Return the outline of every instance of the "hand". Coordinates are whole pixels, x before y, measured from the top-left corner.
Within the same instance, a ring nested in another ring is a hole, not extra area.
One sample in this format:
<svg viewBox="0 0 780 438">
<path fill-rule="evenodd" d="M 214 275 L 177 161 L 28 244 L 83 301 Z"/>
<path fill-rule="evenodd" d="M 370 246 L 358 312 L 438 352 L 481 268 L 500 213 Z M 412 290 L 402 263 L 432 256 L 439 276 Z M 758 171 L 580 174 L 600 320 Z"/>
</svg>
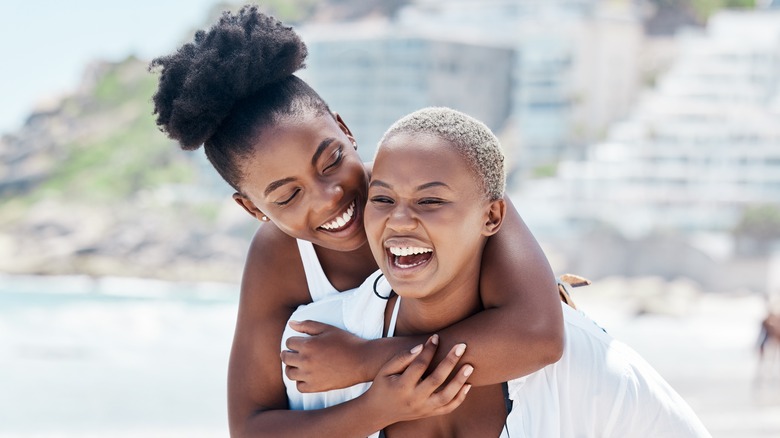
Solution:
<svg viewBox="0 0 780 438">
<path fill-rule="evenodd" d="M 290 337 L 285 344 L 287 349 L 281 353 L 281 358 L 285 365 L 285 375 L 296 382 L 297 389 L 302 393 L 320 392 L 340 388 L 345 388 L 361 382 L 359 368 L 362 364 L 361 357 L 361 347 L 365 344 L 365 340 L 339 328 L 326 324 L 314 321 L 290 321 L 290 327 L 299 332 L 311 335 L 307 337 Z"/>
<path fill-rule="evenodd" d="M 448 383 L 444 384 L 465 351 L 465 344 L 459 344 L 453 347 L 448 354 L 427 377 L 422 378 L 430 364 L 438 345 L 438 335 L 432 335 L 424 346 L 420 345 L 410 350 L 399 354 L 385 364 L 364 396 L 371 398 L 371 411 L 383 416 L 387 425 L 402 421 L 406 421 L 438 415 L 448 414 L 461 405 L 471 387 L 466 381 L 473 371 L 472 365 L 463 365 L 455 376 Z"/>
</svg>

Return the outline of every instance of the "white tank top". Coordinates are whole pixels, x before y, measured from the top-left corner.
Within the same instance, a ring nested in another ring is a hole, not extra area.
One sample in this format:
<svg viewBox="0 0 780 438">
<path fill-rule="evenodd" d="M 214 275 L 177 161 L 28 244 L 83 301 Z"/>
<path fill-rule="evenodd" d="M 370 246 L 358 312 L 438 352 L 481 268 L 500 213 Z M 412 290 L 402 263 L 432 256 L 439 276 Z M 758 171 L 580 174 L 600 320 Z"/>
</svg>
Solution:
<svg viewBox="0 0 780 438">
<path fill-rule="evenodd" d="M 312 243 L 304 240 L 296 239 L 304 269 L 308 287 L 313 303 L 323 298 L 335 294 L 340 293 L 330 282 L 326 276 L 322 268 Z"/>
</svg>

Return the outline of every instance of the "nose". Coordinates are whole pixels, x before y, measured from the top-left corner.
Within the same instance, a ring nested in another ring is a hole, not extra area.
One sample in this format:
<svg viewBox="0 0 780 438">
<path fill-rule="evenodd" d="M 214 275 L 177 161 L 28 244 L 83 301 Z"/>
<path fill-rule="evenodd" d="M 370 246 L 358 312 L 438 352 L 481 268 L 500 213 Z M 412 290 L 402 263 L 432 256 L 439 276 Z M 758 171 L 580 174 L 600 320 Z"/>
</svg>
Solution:
<svg viewBox="0 0 780 438">
<path fill-rule="evenodd" d="M 322 183 L 317 194 L 316 209 L 319 213 L 329 214 L 334 212 L 335 209 L 339 207 L 344 196 L 344 191 L 340 184 L 336 183 Z"/>
<path fill-rule="evenodd" d="M 387 227 L 397 232 L 404 232 L 414 230 L 417 225 L 417 221 L 411 208 L 401 204 L 397 204 L 392 210 L 389 215 L 386 222 Z"/>
</svg>

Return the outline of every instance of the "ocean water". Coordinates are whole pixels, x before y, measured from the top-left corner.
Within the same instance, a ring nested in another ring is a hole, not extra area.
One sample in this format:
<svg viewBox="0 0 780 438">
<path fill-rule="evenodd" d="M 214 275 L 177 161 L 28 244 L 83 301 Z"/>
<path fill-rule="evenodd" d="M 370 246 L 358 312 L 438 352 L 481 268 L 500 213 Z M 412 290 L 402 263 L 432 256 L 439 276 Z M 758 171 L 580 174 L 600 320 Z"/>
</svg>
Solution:
<svg viewBox="0 0 780 438">
<path fill-rule="evenodd" d="M 72 277 L 25 277 L 0 275 L 0 437 L 227 437 L 226 381 L 227 365 L 237 307 L 238 285 L 169 283 L 137 279 Z"/>
</svg>

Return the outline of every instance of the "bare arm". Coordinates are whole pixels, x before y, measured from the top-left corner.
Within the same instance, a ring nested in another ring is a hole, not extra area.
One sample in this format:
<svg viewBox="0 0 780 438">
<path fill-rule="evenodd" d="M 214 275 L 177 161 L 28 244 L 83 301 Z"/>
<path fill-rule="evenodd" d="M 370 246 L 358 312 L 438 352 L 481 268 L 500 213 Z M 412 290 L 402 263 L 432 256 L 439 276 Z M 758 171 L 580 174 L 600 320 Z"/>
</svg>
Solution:
<svg viewBox="0 0 780 438">
<path fill-rule="evenodd" d="M 447 384 L 448 392 L 435 391 L 459 361 L 453 349 L 438 369 L 439 375 L 420 380 L 422 373 L 428 366 L 437 348 L 432 342 L 415 352 L 408 350 L 396 355 L 377 376 L 369 392 L 351 401 L 330 408 L 308 411 L 289 411 L 282 376 L 282 365 L 279 357 L 281 338 L 285 324 L 297 305 L 310 301 L 303 271 L 295 242 L 271 225 L 261 227 L 252 242 L 246 262 L 236 327 L 228 372 L 228 406 L 230 433 L 232 437 L 332 436 L 337 437 L 364 437 L 393 423 L 419 415 L 423 416 L 449 412 L 462 402 L 467 391 L 465 375 Z"/>
<path fill-rule="evenodd" d="M 456 343 L 466 343 L 469 347 L 463 360 L 474 365 L 476 370 L 468 382 L 477 385 L 494 384 L 529 374 L 559 359 L 563 349 L 563 318 L 555 279 L 545 255 L 510 201 L 507 198 L 507 214 L 500 231 L 488 240 L 483 256 L 480 289 L 484 310 L 439 332 L 442 343 L 434 363 Z M 322 325 L 310 325 L 295 329 L 314 335 L 309 338 L 291 338 L 287 345 L 298 353 L 286 356 L 284 361 L 295 368 L 300 391 L 312 392 L 348 386 L 359 382 L 372 380 L 381 366 L 398 351 L 409 348 L 422 341 L 425 337 L 399 337 L 365 341 L 349 338 L 349 334 L 329 326 L 322 332 Z M 344 369 L 354 369 L 355 373 L 336 373 Z"/>
</svg>

